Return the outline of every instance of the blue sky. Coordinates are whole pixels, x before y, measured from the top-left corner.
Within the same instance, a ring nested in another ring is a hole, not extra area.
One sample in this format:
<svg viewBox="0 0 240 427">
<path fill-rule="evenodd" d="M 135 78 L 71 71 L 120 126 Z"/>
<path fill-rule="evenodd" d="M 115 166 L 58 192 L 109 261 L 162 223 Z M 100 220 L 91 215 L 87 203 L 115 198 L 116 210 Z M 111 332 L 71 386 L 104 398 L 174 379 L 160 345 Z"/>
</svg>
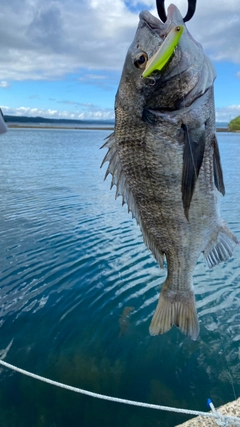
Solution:
<svg viewBox="0 0 240 427">
<path fill-rule="evenodd" d="M 133 0 L 22 0 L 1 0 L 0 23 L 0 104 L 5 114 L 81 119 L 114 119 L 114 100 L 127 50 L 134 36 L 138 23 L 138 15 L 141 10 L 147 9 L 157 17 L 155 0 L 138 1 Z M 215 95 L 216 117 L 218 121 L 228 121 L 240 114 L 240 0 L 228 0 L 224 2 L 217 0 L 198 0 L 196 12 L 193 18 L 187 25 L 194 38 L 202 44 L 205 51 L 214 63 L 217 73 L 215 84 Z M 174 0 L 183 15 L 187 6 L 187 0 Z M 165 0 L 166 8 L 172 2 Z"/>
</svg>

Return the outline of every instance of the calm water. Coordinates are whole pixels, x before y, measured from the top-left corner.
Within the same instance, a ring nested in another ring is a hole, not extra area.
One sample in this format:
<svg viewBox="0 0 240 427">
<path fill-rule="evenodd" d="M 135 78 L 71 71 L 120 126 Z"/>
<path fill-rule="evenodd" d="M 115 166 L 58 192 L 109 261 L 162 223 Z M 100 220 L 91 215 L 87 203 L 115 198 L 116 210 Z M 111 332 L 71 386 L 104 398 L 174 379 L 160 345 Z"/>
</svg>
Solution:
<svg viewBox="0 0 240 427">
<path fill-rule="evenodd" d="M 119 200 L 114 201 L 114 192 L 109 190 L 109 180 L 103 182 L 104 170 L 99 168 L 104 152 L 99 149 L 109 132 L 101 131 L 35 130 L 11 130 L 0 138 L 0 258 L 1 262 L 0 313 L 0 356 L 8 362 L 52 379 L 96 392 L 134 400 L 206 411 L 206 400 L 210 396 L 216 406 L 235 399 L 240 393 L 240 250 L 236 250 L 233 259 L 209 271 L 201 257 L 195 269 L 194 284 L 201 330 L 199 339 L 194 342 L 184 336 L 174 327 L 168 334 L 157 337 L 149 337 L 148 328 L 166 272 L 161 271 L 142 241 L 139 229 Z M 97 400 L 58 389 L 2 368 L 0 372 L 0 425 L 8 427 L 69 426 L 143 427 L 158 426 L 171 427 L 189 418 L 182 415 L 137 408 Z M 227 192 L 221 203 L 222 215 L 240 241 L 240 134 L 218 134 Z"/>
</svg>

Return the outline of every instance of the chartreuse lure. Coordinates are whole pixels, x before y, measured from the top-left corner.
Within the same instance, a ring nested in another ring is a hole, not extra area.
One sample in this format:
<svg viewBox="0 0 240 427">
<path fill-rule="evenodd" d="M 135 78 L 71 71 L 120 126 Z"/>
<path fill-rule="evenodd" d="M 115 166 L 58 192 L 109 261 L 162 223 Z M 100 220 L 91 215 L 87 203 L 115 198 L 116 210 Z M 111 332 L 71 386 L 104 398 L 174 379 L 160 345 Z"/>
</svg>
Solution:
<svg viewBox="0 0 240 427">
<path fill-rule="evenodd" d="M 142 77 L 146 78 L 155 71 L 158 70 L 160 71 L 167 63 L 170 59 L 175 49 L 178 44 L 184 29 L 184 26 L 175 26 L 170 32 L 158 50 L 148 61 L 145 69 L 143 73 L 142 72 Z"/>
</svg>

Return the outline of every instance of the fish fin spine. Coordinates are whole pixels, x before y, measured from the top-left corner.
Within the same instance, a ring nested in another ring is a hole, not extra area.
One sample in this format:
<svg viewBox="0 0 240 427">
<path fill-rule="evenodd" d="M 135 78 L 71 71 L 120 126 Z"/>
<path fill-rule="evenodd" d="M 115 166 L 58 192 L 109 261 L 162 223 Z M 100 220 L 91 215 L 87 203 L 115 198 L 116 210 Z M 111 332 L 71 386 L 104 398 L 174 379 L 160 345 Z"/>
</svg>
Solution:
<svg viewBox="0 0 240 427">
<path fill-rule="evenodd" d="M 160 295 L 159 301 L 150 325 L 150 334 L 154 336 L 155 335 L 163 334 L 171 329 L 175 325 L 180 329 L 182 333 L 189 336 L 192 340 L 196 340 L 199 334 L 199 325 L 198 321 L 194 294 L 192 290 L 186 291 L 184 297 L 176 292 L 174 296 L 169 294 L 168 292 L 164 292 L 164 288 Z"/>
<path fill-rule="evenodd" d="M 216 237 L 211 240 L 204 252 L 204 256 L 206 261 L 209 268 L 213 268 L 214 266 L 231 258 L 235 246 L 239 244 L 238 240 L 233 233 L 229 230 L 227 226 L 223 225 L 220 229 Z"/>
<path fill-rule="evenodd" d="M 106 142 L 100 147 L 100 149 L 104 148 L 108 148 L 112 147 L 113 143 L 114 145 L 115 139 L 115 135 L 113 131 L 112 133 L 105 138 Z"/>
<path fill-rule="evenodd" d="M 127 204 L 128 208 L 128 213 L 131 212 L 133 218 L 135 218 L 137 222 L 140 226 L 143 236 L 144 241 L 146 245 L 153 254 L 159 264 L 161 268 L 164 268 L 164 253 L 159 249 L 157 244 L 148 233 L 142 222 L 136 201 L 133 193 L 129 187 L 118 153 L 114 132 L 107 138 L 107 142 L 100 148 L 107 148 L 108 150 L 104 157 L 102 162 L 101 167 L 108 161 L 108 166 L 105 174 L 104 181 L 108 176 L 110 174 L 112 178 L 111 180 L 110 189 L 116 186 L 115 198 L 122 196 L 122 205 Z"/>
<path fill-rule="evenodd" d="M 141 221 L 139 212 L 138 207 L 133 194 L 129 186 L 118 154 L 116 142 L 115 138 L 114 133 L 108 137 L 107 142 L 100 148 L 108 148 L 108 151 L 104 157 L 101 166 L 102 167 L 105 162 L 108 162 L 108 166 L 104 177 L 104 181 L 108 177 L 109 173 L 112 177 L 110 187 L 111 190 L 115 185 L 116 187 L 115 198 L 122 196 L 122 205 L 127 204 L 128 206 L 128 213 L 131 212 L 133 218 L 136 218 L 137 223 L 141 225 Z"/>
</svg>

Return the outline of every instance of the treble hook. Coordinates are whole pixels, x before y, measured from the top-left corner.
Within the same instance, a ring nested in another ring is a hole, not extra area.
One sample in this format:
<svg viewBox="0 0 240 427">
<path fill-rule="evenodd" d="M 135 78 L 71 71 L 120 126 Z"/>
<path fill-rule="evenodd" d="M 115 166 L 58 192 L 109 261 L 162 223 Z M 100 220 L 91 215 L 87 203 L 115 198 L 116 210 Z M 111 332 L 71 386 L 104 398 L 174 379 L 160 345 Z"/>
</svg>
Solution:
<svg viewBox="0 0 240 427">
<path fill-rule="evenodd" d="M 189 21 L 193 16 L 195 12 L 197 0 L 188 0 L 188 10 L 186 15 L 183 20 L 185 22 Z M 167 18 L 164 5 L 165 0 L 157 0 L 157 8 L 158 14 L 160 18 L 163 22 L 166 22 Z"/>
</svg>

